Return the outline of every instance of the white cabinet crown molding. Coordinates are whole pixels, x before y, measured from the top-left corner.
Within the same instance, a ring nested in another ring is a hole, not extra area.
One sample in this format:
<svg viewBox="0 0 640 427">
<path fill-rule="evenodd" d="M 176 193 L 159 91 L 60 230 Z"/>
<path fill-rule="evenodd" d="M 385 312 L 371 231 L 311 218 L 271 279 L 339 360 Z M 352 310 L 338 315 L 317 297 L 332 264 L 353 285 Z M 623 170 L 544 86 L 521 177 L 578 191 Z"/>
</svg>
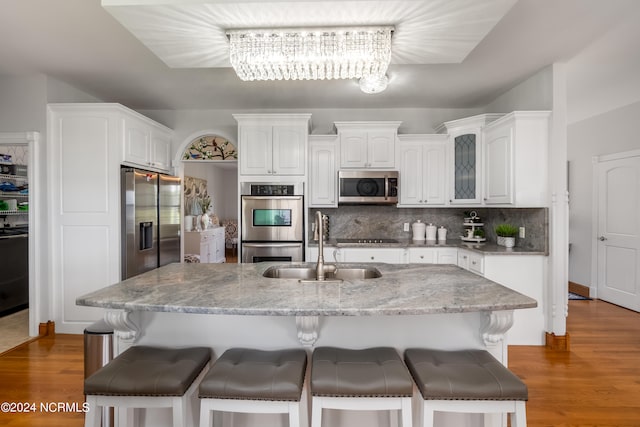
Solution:
<svg viewBox="0 0 640 427">
<path fill-rule="evenodd" d="M 377 129 L 384 128 L 386 129 L 391 128 L 398 129 L 402 123 L 402 121 L 334 121 L 334 128 L 338 131 L 345 129 Z"/>
<path fill-rule="evenodd" d="M 449 121 L 443 123 L 434 129 L 436 133 L 446 133 L 458 129 L 472 129 L 482 127 L 495 121 L 504 116 L 504 113 L 486 113 Z"/>
</svg>

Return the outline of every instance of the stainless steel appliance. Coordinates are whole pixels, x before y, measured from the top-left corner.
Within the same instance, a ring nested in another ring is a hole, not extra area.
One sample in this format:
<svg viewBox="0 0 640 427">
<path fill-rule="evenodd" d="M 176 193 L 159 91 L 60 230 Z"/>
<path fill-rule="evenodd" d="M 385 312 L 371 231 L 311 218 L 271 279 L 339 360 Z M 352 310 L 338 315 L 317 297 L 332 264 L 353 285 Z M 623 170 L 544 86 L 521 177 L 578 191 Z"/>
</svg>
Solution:
<svg viewBox="0 0 640 427">
<path fill-rule="evenodd" d="M 304 238 L 303 223 L 304 217 L 303 196 L 295 193 L 302 191 L 293 184 L 272 184 L 259 183 L 242 186 L 241 208 L 241 259 L 243 263 L 248 263 L 266 261 L 302 261 L 304 252 Z"/>
<path fill-rule="evenodd" d="M 346 170 L 339 170 L 339 193 L 338 204 L 396 204 L 398 201 L 398 185 L 399 173 L 395 171 Z"/>
<path fill-rule="evenodd" d="M 170 263 L 180 261 L 180 210 L 181 178 L 123 166 L 121 170 L 122 246 L 122 280 Z"/>
</svg>

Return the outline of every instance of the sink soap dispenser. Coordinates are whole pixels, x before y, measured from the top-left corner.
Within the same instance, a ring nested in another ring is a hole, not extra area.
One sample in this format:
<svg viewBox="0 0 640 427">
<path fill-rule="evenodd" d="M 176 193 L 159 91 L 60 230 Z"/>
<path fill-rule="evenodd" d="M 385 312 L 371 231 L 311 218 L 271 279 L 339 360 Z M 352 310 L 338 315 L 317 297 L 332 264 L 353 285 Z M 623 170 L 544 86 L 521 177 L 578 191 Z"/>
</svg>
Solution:
<svg viewBox="0 0 640 427">
<path fill-rule="evenodd" d="M 413 240 L 420 241 L 424 241 L 425 239 L 426 225 L 419 220 L 418 220 L 412 224 L 413 237 Z"/>
</svg>

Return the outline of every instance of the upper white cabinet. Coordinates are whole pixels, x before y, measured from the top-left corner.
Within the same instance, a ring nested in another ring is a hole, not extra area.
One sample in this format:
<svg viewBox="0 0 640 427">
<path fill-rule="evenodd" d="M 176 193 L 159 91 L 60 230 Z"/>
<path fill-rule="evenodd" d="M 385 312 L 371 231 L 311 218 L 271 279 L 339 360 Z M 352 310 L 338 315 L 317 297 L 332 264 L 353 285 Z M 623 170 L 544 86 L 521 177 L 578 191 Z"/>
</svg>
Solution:
<svg viewBox="0 0 640 427">
<path fill-rule="evenodd" d="M 340 168 L 368 168 L 395 169 L 395 147 L 397 132 L 401 122 L 383 122 L 334 122 L 340 141 Z"/>
<path fill-rule="evenodd" d="M 488 205 L 513 205 L 523 207 L 539 207 L 548 205 L 547 195 L 548 181 L 547 165 L 548 161 L 549 121 L 550 113 L 545 111 L 532 111 L 530 112 L 515 112 L 508 114 L 485 127 L 483 132 L 484 146 L 484 203 Z"/>
<path fill-rule="evenodd" d="M 398 207 L 418 207 L 432 205 L 446 205 L 446 195 L 447 147 L 448 135 L 398 135 L 398 154 L 400 178 L 399 200 Z"/>
<path fill-rule="evenodd" d="M 448 198 L 450 204 L 471 205 L 482 203 L 482 139 L 484 126 L 502 116 L 498 114 L 484 114 L 467 118 L 446 122 L 436 130 L 440 133 L 447 133 L 449 138 L 448 159 Z"/>
<path fill-rule="evenodd" d="M 132 111 L 122 111 L 122 125 L 124 134 L 122 142 L 122 163 L 135 166 L 166 172 L 170 171 L 171 165 L 170 151 L 172 134 L 171 130 L 140 115 Z"/>
<path fill-rule="evenodd" d="M 306 169 L 306 158 L 307 136 L 309 132 L 309 126 L 310 114 L 237 114 L 233 116 L 238 122 L 238 130 L 240 174 L 245 175 L 305 175 Z"/>
<path fill-rule="evenodd" d="M 339 156 L 338 139 L 337 135 L 309 135 L 309 154 L 310 158 L 309 179 L 310 198 L 309 207 L 337 207 L 338 198 L 337 195 L 337 177 Z"/>
</svg>

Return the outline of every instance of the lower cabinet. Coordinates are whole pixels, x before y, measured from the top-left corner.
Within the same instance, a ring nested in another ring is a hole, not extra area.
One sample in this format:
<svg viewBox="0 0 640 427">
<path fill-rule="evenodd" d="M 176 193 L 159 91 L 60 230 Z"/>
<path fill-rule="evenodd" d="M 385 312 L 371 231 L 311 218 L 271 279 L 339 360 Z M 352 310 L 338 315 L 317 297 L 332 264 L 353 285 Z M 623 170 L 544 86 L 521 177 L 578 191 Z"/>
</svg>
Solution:
<svg viewBox="0 0 640 427">
<path fill-rule="evenodd" d="M 225 227 L 216 227 L 216 228 L 198 231 L 185 232 L 184 245 L 185 255 L 190 254 L 199 255 L 201 263 L 222 263 L 226 262 L 225 253 Z"/>
<path fill-rule="evenodd" d="M 458 254 L 458 248 L 408 248 L 408 262 L 411 263 L 447 264 L 457 264 Z"/>
<path fill-rule="evenodd" d="M 480 275 L 484 275 L 484 256 L 476 252 L 466 250 L 462 249 L 458 249 L 457 262 L 458 266 L 465 269 Z"/>
<path fill-rule="evenodd" d="M 339 248 L 337 252 L 337 259 L 341 262 L 376 262 L 397 264 L 405 262 L 404 257 L 405 249 L 401 248 Z"/>
<path fill-rule="evenodd" d="M 323 250 L 324 262 L 331 263 L 339 261 L 337 257 L 338 249 L 334 246 L 324 246 Z M 309 262 L 316 262 L 318 257 L 319 248 L 316 246 L 312 247 L 308 247 L 307 254 L 306 261 Z"/>
</svg>

